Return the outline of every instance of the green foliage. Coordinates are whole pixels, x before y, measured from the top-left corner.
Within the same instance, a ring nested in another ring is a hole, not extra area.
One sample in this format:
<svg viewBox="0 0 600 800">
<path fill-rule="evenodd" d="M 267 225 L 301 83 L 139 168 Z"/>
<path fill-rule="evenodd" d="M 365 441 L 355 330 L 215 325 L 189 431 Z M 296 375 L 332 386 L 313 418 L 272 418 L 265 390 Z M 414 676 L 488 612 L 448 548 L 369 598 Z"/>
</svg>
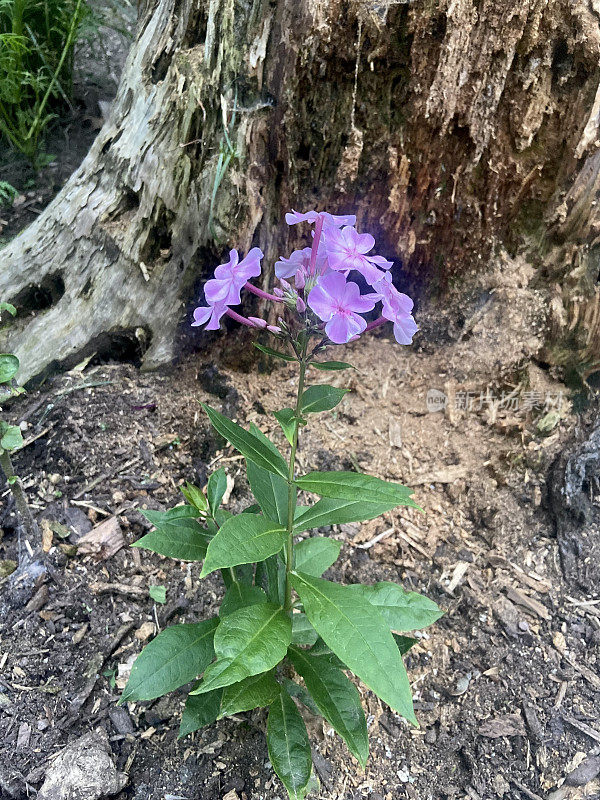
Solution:
<svg viewBox="0 0 600 800">
<path fill-rule="evenodd" d="M 69 103 L 72 87 L 73 57 L 74 49 L 82 24 L 90 12 L 85 0 L 0 0 L 0 133 L 12 147 L 25 155 L 36 166 L 40 164 L 39 145 L 44 130 L 62 106 Z"/>
<path fill-rule="evenodd" d="M 354 500 L 323 498 L 313 505 L 304 510 L 295 519 L 293 532 L 298 533 L 311 529 L 336 524 L 343 524 L 351 522 L 373 519 L 394 508 L 397 504 L 391 501 L 385 502 L 372 502 L 359 499 Z"/>
<path fill-rule="evenodd" d="M 308 363 L 313 367 L 321 371 L 340 371 L 348 369 L 355 369 L 352 365 L 346 362 L 335 361 L 331 361 L 321 362 L 312 361 Z"/>
<path fill-rule="evenodd" d="M 171 558 L 187 561 L 200 561 L 204 559 L 210 539 L 207 529 L 203 528 L 198 521 L 187 516 L 182 516 L 163 520 L 154 530 L 144 536 L 133 544 L 134 547 L 141 547 Z"/>
<path fill-rule="evenodd" d="M 240 609 L 221 619 L 214 636 L 214 646 L 216 659 L 205 671 L 202 683 L 191 694 L 199 694 L 236 683 L 246 678 L 272 669 L 280 663 L 286 654 L 287 648 L 291 641 L 291 620 L 281 607 L 270 603 L 264 603 Z"/>
<path fill-rule="evenodd" d="M 134 663 L 129 680 L 122 694 L 120 702 L 128 701 L 149 700 L 159 697 L 193 680 L 204 671 L 214 656 L 213 637 L 219 623 L 216 617 L 199 623 L 179 624 L 165 629 L 148 644 Z"/>
<path fill-rule="evenodd" d="M 19 368 L 19 359 L 12 354 L 0 354 L 0 384 L 9 383 L 17 373 Z"/>
<path fill-rule="evenodd" d="M 296 570 L 308 575 L 319 577 L 330 567 L 334 564 L 339 555 L 342 543 L 334 539 L 322 537 L 313 537 L 302 541 L 297 544 L 294 549 L 294 566 Z"/>
<path fill-rule="evenodd" d="M 222 500 L 227 488 L 227 480 L 226 473 L 224 468 L 220 468 L 210 476 L 207 486 L 207 493 L 206 495 L 210 511 L 214 515 L 219 508 Z"/>
<path fill-rule="evenodd" d="M 248 459 L 264 469 L 287 479 L 287 466 L 283 458 L 278 452 L 267 446 L 259 439 L 209 406 L 202 404 L 215 430 L 228 441 L 243 455 Z"/>
<path fill-rule="evenodd" d="M 269 757 L 274 769 L 287 790 L 291 800 L 302 800 L 306 795 L 306 789 L 310 779 L 312 767 L 311 749 L 305 724 L 293 700 L 286 691 L 282 690 L 270 707 L 267 728 L 267 741 Z"/>
<path fill-rule="evenodd" d="M 317 578 L 294 572 L 291 579 L 293 587 L 299 595 L 308 618 L 317 632 L 340 660 L 385 702 L 394 710 L 416 725 L 409 682 L 400 654 L 387 624 L 377 609 L 348 587 Z"/>
<path fill-rule="evenodd" d="M 164 512 L 143 512 L 156 528 L 134 544 L 158 553 L 186 560 L 204 560 L 200 578 L 219 570 L 226 588 L 218 617 L 205 623 L 177 625 L 164 631 L 140 653 L 122 700 L 151 699 L 198 678 L 188 697 L 182 717 L 180 737 L 226 716 L 268 706 L 267 742 L 271 764 L 292 798 L 304 798 L 312 785 L 310 743 L 296 700 L 328 721 L 363 767 L 369 755 L 367 727 L 358 689 L 345 673 L 348 669 L 394 710 L 416 725 L 409 682 L 402 657 L 417 640 L 401 634 L 433 624 L 442 612 L 427 598 L 386 580 L 371 586 L 339 584 L 320 578 L 337 560 L 342 544 L 332 537 L 313 535 L 296 542 L 294 537 L 305 531 L 353 521 L 368 520 L 401 505 L 418 508 L 407 487 L 355 472 L 312 472 L 296 478 L 294 464 L 299 427 L 307 423 L 302 415 L 333 410 L 347 390 L 325 385 L 303 388 L 306 366 L 338 371 L 351 366 L 341 362 L 301 362 L 301 378 L 296 406 L 274 413 L 291 447 L 289 465 L 277 448 L 254 424 L 247 430 L 210 407 L 204 407 L 215 430 L 245 457 L 248 480 L 257 504 L 235 516 L 221 507 L 228 480 L 222 467 L 210 476 L 205 492 L 189 484 L 182 490 L 187 503 Z M 305 507 L 297 503 L 299 490 L 320 498 Z M 289 360 L 294 359 L 259 345 L 262 352 Z M 303 685 L 290 679 L 293 670 L 303 681 Z"/>
<path fill-rule="evenodd" d="M 23 446 L 22 432 L 18 426 L 12 426 L 1 420 L 0 421 L 0 449 L 7 451 L 15 450 Z"/>
<path fill-rule="evenodd" d="M 438 606 L 428 598 L 415 592 L 406 591 L 400 586 L 391 582 L 380 582 L 372 586 L 354 585 L 347 587 L 358 594 L 377 608 L 391 630 L 403 632 L 421 629 L 433 624 L 442 614 Z"/>
<path fill-rule="evenodd" d="M 280 691 L 280 686 L 271 672 L 252 676 L 231 686 L 226 687 L 223 691 L 220 713 L 220 717 L 228 716 L 261 707 L 267 707 L 276 700 Z"/>
<path fill-rule="evenodd" d="M 312 472 L 297 479 L 297 484 L 300 488 L 327 498 L 354 500 L 361 498 L 373 502 L 392 503 L 391 508 L 398 506 L 410 506 L 419 508 L 410 497 L 413 491 L 404 486 L 385 481 L 375 477 L 353 472 L 337 472 Z"/>
<path fill-rule="evenodd" d="M 200 577 L 202 578 L 216 570 L 261 561 L 279 552 L 284 546 L 286 538 L 286 530 L 278 524 L 262 517 L 248 514 L 241 514 L 226 520 L 210 543 L 207 550 L 203 568 Z"/>
<path fill-rule="evenodd" d="M 293 356 L 274 349 L 256 342 L 254 342 L 254 347 L 255 347 L 262 352 L 272 357 L 289 362 L 297 361 L 295 360 L 297 359 Z"/>
<path fill-rule="evenodd" d="M 7 181 L 0 180 L 0 206 L 4 205 L 9 206 L 11 205 L 18 194 L 18 190 Z M 9 306 L 16 312 L 15 308 L 6 303 L 0 303 L 0 311 L 5 310 L 9 310 Z"/>
<path fill-rule="evenodd" d="M 15 306 L 7 302 L 2 301 L 0 304 L 0 313 L 3 311 L 7 311 L 11 316 L 15 317 L 17 312 Z M 0 182 L 5 183 L 6 182 Z"/>
<path fill-rule="evenodd" d="M 194 508 L 190 509 L 190 516 L 197 516 L 197 514 L 191 514 L 192 510 L 194 510 L 202 514 L 206 514 L 209 509 L 207 498 L 201 490 L 188 482 L 185 487 L 181 488 L 182 493 L 190 505 Z"/>
<path fill-rule="evenodd" d="M 285 408 L 281 410 L 273 413 L 279 423 L 289 443 L 292 445 L 296 428 L 296 418 L 295 411 L 290 408 Z"/>
<path fill-rule="evenodd" d="M 326 656 L 314 655 L 297 647 L 289 647 L 289 658 L 298 674 L 303 678 L 307 688 L 319 711 L 346 743 L 349 749 L 364 767 L 368 757 L 369 750 L 367 726 L 358 691 L 338 667 L 331 664 Z"/>
<path fill-rule="evenodd" d="M 149 588 L 149 595 L 152 600 L 157 603 L 162 604 L 166 604 L 166 587 L 161 585 L 151 585 Z"/>
<path fill-rule="evenodd" d="M 330 410 L 339 404 L 348 390 L 334 387 L 327 385 L 316 385 L 305 390 L 301 398 L 300 410 L 302 414 L 311 413 L 316 413 Z"/>
</svg>

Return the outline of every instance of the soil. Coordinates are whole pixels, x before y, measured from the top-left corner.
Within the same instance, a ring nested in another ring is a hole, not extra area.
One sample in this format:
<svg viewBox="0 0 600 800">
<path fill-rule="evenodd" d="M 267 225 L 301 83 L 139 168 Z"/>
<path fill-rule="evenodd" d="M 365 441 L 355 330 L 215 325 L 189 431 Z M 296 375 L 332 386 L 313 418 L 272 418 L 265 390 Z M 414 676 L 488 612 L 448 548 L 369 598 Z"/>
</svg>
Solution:
<svg viewBox="0 0 600 800">
<path fill-rule="evenodd" d="M 343 800 L 414 798 L 540 798 L 557 788 L 600 742 L 600 609 L 598 589 L 586 592 L 562 572 L 547 478 L 570 446 L 574 429 L 592 425 L 593 410 L 575 416 L 567 389 L 535 358 L 542 336 L 536 303 L 517 274 L 507 272 L 491 294 L 482 282 L 459 313 L 420 309 L 421 332 L 413 348 L 399 348 L 383 333 L 337 350 L 334 357 L 352 362 L 357 370 L 328 374 L 328 382 L 352 389 L 340 406 L 303 430 L 300 469 L 357 469 L 412 486 L 424 513 L 404 508 L 369 523 L 339 526 L 328 532 L 343 543 L 340 560 L 326 576 L 344 582 L 394 580 L 434 598 L 446 612 L 406 656 L 420 727 L 414 730 L 361 686 L 373 751 L 364 773 L 328 726 L 307 715 L 322 798 Z M 199 568 L 125 546 L 86 554 L 72 545 L 99 523 L 115 519 L 129 544 L 150 528 L 139 509 L 167 508 L 181 501 L 179 488 L 186 479 L 203 486 L 211 470 L 223 465 L 234 482 L 228 506 L 235 511 L 250 502 L 241 458 L 214 436 L 197 401 L 204 400 L 246 425 L 254 421 L 284 449 L 285 442 L 270 412 L 290 403 L 295 383 L 293 364 L 258 373 L 240 335 L 212 339 L 210 348 L 189 356 L 167 373 L 140 373 L 134 365 L 88 362 L 33 391 L 10 409 L 11 419 L 22 423 L 26 444 L 14 459 L 44 533 L 46 573 L 16 591 L 6 579 L 0 600 L 0 784 L 3 798 L 35 797 L 49 764 L 65 745 L 98 728 L 108 736 L 114 763 L 129 779 L 118 800 L 284 798 L 283 790 L 269 766 L 263 731 L 263 710 L 219 722 L 181 741 L 176 738 L 185 690 L 154 702 L 115 706 L 132 658 L 159 627 L 212 616 L 223 589 L 215 575 L 199 583 Z M 19 560 L 19 544 L 8 488 L 0 490 L 1 559 Z M 589 779 L 586 786 L 564 786 L 556 798 L 599 797 L 600 784 Z M 150 585 L 166 586 L 166 604 L 155 603 L 147 593 Z M 447 395 L 446 409 L 433 411 L 433 388 Z M 38 544 L 21 540 L 21 558 Z"/>
</svg>

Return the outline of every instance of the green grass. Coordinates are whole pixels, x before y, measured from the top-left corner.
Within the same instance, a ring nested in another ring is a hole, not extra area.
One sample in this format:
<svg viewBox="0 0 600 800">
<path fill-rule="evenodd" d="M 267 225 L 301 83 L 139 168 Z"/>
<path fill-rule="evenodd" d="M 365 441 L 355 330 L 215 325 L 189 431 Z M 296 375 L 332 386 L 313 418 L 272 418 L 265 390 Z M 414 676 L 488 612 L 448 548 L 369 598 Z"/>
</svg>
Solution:
<svg viewBox="0 0 600 800">
<path fill-rule="evenodd" d="M 62 106 L 71 101 L 74 47 L 82 25 L 90 12 L 85 0 L 0 0 L 0 135 L 17 151 L 23 154 L 37 167 L 43 159 L 41 145 L 44 131 Z"/>
</svg>

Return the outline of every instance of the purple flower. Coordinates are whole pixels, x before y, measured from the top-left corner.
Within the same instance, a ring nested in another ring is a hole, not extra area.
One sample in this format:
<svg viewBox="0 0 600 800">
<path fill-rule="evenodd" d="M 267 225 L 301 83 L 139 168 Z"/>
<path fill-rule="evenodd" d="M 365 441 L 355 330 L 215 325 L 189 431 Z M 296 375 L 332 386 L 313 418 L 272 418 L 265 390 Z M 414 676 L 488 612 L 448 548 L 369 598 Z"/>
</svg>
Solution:
<svg viewBox="0 0 600 800">
<path fill-rule="evenodd" d="M 290 254 L 289 258 L 280 257 L 275 266 L 275 273 L 276 277 L 286 279 L 295 276 L 299 269 L 303 268 L 307 268 L 310 262 L 311 248 L 307 247 L 301 250 L 295 250 Z"/>
<path fill-rule="evenodd" d="M 356 221 L 356 215 L 333 215 L 327 212 L 317 212 L 313 210 L 303 214 L 292 210 L 292 213 L 286 213 L 285 218 L 286 223 L 291 226 L 299 223 L 307 221 L 312 223 L 317 221 L 321 216 L 323 219 L 323 228 L 334 226 L 340 227 L 346 225 L 354 225 Z"/>
<path fill-rule="evenodd" d="M 324 231 L 324 247 L 327 257 L 328 264 L 331 269 L 347 273 L 352 270 L 360 272 L 369 284 L 373 285 L 380 280 L 383 274 L 378 266 L 388 270 L 392 263 L 379 256 L 367 256 L 366 254 L 374 247 L 375 241 L 371 233 L 359 234 L 352 226 L 345 226 L 340 230 L 331 226 Z"/>
<path fill-rule="evenodd" d="M 260 276 L 261 270 L 260 260 L 264 257 L 262 251 L 258 248 L 252 248 L 244 259 L 239 263 L 239 256 L 236 250 L 230 250 L 229 263 L 218 266 L 215 271 L 214 278 L 208 281 L 205 286 L 205 295 L 207 302 L 211 305 L 221 304 L 225 306 L 236 305 L 241 302 L 240 292 L 245 283 L 252 277 Z"/>
<path fill-rule="evenodd" d="M 411 344 L 413 335 L 419 330 L 411 314 L 414 305 L 412 299 L 395 288 L 392 282 L 391 274 L 389 272 L 382 275 L 381 279 L 373 286 L 375 292 L 364 296 L 374 301 L 382 300 L 382 317 L 394 323 L 394 336 L 399 344 Z"/>
<path fill-rule="evenodd" d="M 206 330 L 218 330 L 220 327 L 220 321 L 222 317 L 227 311 L 227 306 L 223 304 L 211 305 L 207 307 L 198 307 L 193 311 L 194 321 L 190 324 L 195 327 L 205 324 L 207 321 Z"/>
<path fill-rule="evenodd" d="M 342 344 L 364 331 L 367 323 L 359 314 L 373 309 L 374 301 L 360 294 L 360 290 L 357 284 L 352 282 L 347 282 L 344 276 L 338 273 L 330 273 L 318 279 L 318 283 L 310 292 L 308 296 L 308 305 L 318 317 L 326 323 L 325 330 L 330 340 L 337 344 Z"/>
<path fill-rule="evenodd" d="M 310 265 L 311 253 L 312 249 L 308 247 L 301 250 L 296 250 L 291 253 L 289 258 L 281 257 L 275 265 L 275 274 L 280 280 L 294 277 L 296 288 L 300 289 L 304 288 Z M 319 250 L 316 260 L 316 273 L 320 274 L 325 271 L 326 265 L 326 254 Z"/>
</svg>

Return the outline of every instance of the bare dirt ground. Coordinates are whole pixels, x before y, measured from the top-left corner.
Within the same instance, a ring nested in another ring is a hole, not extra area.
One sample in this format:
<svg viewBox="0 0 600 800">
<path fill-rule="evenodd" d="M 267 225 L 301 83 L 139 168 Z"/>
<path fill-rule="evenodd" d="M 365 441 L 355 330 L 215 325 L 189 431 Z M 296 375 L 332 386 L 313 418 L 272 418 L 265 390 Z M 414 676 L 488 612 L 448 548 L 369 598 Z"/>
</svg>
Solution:
<svg viewBox="0 0 600 800">
<path fill-rule="evenodd" d="M 556 533 L 554 474 L 577 436 L 584 436 L 593 423 L 593 410 L 574 414 L 569 391 L 534 356 L 540 349 L 542 309 L 517 272 L 506 270 L 451 312 L 428 309 L 418 315 L 422 330 L 413 348 L 400 348 L 382 334 L 335 351 L 358 368 L 329 380 L 352 389 L 339 407 L 305 429 L 300 448 L 301 468 L 357 469 L 412 486 L 424 514 L 405 508 L 372 522 L 338 527 L 328 532 L 343 542 L 341 558 L 328 576 L 344 582 L 396 580 L 437 600 L 447 614 L 421 638 L 406 659 L 421 728 L 414 730 L 362 688 L 373 753 L 363 773 L 328 726 L 307 715 L 323 798 L 333 799 L 578 798 L 599 797 L 600 587 L 583 579 L 564 578 Z M 204 399 L 242 423 L 255 422 L 285 448 L 271 411 L 289 404 L 295 386 L 292 366 L 260 374 L 241 353 L 244 335 L 237 331 L 165 373 L 140 374 L 134 366 L 92 362 L 33 391 L 10 411 L 12 418 L 23 422 L 26 445 L 15 460 L 44 531 L 46 574 L 16 592 L 5 579 L 0 598 L 0 783 L 3 798 L 34 797 L 59 751 L 90 731 L 101 731 L 113 766 L 128 777 L 118 800 L 272 799 L 285 796 L 268 763 L 261 710 L 217 723 L 186 739 L 176 740 L 184 691 L 154 702 L 115 706 L 133 657 L 160 627 L 210 616 L 223 589 L 214 575 L 199 583 L 199 568 L 126 547 L 149 529 L 139 509 L 168 507 L 181 501 L 178 487 L 187 479 L 203 485 L 211 469 L 223 465 L 234 482 L 229 504 L 234 510 L 249 502 L 240 457 L 215 439 L 197 401 Z M 18 560 L 18 543 L 7 487 L 0 491 L 0 558 Z M 112 534 L 102 547 L 77 543 L 106 520 Z M 428 411 L 427 394 L 435 388 L 449 397 L 444 411 Z M 147 593 L 150 585 L 166 586 L 166 604 L 155 603 Z"/>
</svg>

